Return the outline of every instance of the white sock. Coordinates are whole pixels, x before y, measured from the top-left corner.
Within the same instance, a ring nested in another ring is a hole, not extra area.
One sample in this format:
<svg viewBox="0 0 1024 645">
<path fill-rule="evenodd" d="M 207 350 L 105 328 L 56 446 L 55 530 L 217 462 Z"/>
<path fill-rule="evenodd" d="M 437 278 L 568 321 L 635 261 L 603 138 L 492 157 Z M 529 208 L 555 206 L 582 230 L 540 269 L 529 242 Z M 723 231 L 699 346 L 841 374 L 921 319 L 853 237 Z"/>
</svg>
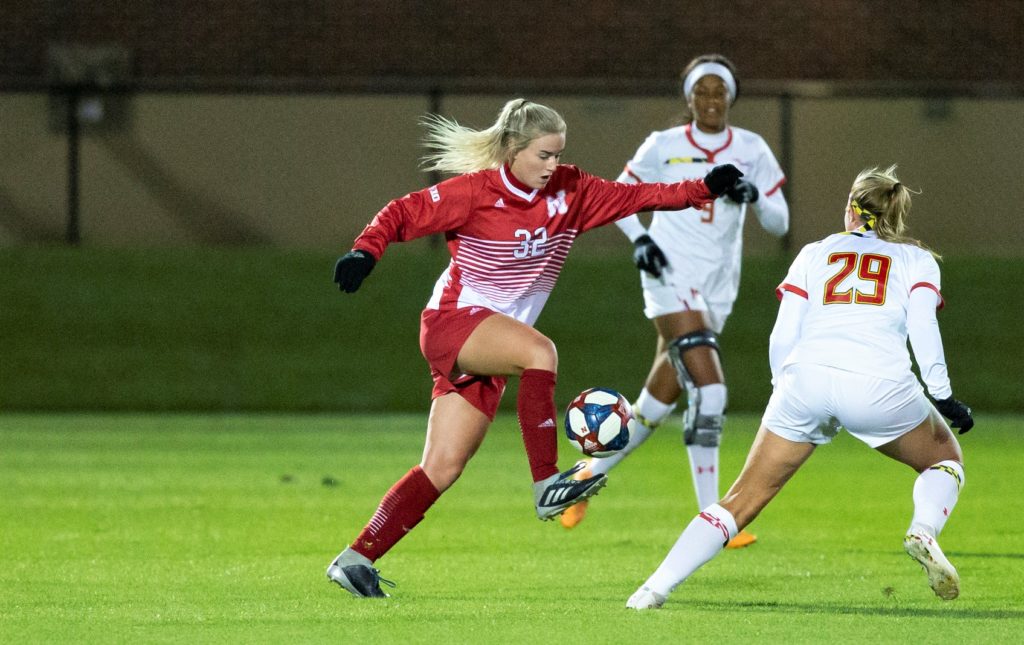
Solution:
<svg viewBox="0 0 1024 645">
<path fill-rule="evenodd" d="M 958 495 L 965 482 L 964 468 L 956 461 L 944 460 L 923 471 L 916 479 L 913 490 L 914 512 L 909 530 L 923 530 L 935 538 L 940 534 L 958 499 Z"/>
<path fill-rule="evenodd" d="M 636 418 L 635 428 L 626 447 L 617 453 L 606 458 L 596 458 L 591 461 L 590 470 L 594 475 L 607 473 L 647 439 L 655 428 L 670 414 L 675 407 L 675 403 L 664 403 L 655 398 L 644 387 L 633 407 Z"/>
<path fill-rule="evenodd" d="M 350 547 L 346 547 L 337 558 L 338 563 L 342 566 L 357 565 L 372 566 L 373 562 L 361 554 L 355 551 Z"/>
<path fill-rule="evenodd" d="M 710 560 L 721 551 L 726 543 L 738 533 L 735 520 L 729 511 L 717 504 L 712 504 L 694 518 L 681 534 L 658 569 L 645 581 L 645 586 L 662 595 L 667 595 L 701 566 Z"/>
<path fill-rule="evenodd" d="M 693 482 L 699 508 L 706 508 L 720 499 L 719 490 L 719 448 L 696 445 L 686 445 Z M 727 388 L 722 382 L 698 387 L 696 391 L 690 393 L 689 405 L 698 406 L 701 415 L 715 416 L 724 414 L 727 396 Z"/>
<path fill-rule="evenodd" d="M 696 445 L 686 445 L 694 487 L 696 495 L 698 508 L 705 508 L 721 499 L 719 492 L 719 448 Z"/>
<path fill-rule="evenodd" d="M 700 398 L 700 413 L 706 415 L 719 415 L 724 414 L 727 398 L 727 386 L 723 383 L 715 383 L 698 387 Z"/>
</svg>

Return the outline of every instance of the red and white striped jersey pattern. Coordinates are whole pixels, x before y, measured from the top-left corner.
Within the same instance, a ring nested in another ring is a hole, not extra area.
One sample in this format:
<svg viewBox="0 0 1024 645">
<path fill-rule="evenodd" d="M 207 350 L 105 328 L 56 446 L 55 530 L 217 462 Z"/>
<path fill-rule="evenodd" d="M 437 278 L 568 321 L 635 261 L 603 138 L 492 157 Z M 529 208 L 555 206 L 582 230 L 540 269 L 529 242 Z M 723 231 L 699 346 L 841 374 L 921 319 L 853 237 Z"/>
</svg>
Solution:
<svg viewBox="0 0 1024 645">
<path fill-rule="evenodd" d="M 356 240 L 353 248 L 366 250 L 379 259 L 390 242 L 405 241 L 436 233 L 444 233 L 452 260 L 437 282 L 426 308 L 486 307 L 533 325 L 544 306 L 577 235 L 643 209 L 699 207 L 712 199 L 702 181 L 662 184 L 630 185 L 603 180 L 569 165 L 559 165 L 544 189 L 531 189 L 518 182 L 506 166 L 459 176 L 392 201 L 379 212 Z"/>
<path fill-rule="evenodd" d="M 804 247 L 792 264 L 784 280 L 777 289 L 779 300 L 786 291 L 807 299 L 808 305 L 801 324 L 799 340 L 783 362 L 782 366 L 800 362 L 819 364 L 890 380 L 901 380 L 910 371 L 911 363 L 907 345 L 908 336 L 907 315 L 911 292 L 922 288 L 932 290 L 939 295 L 938 304 L 942 307 L 939 266 L 930 252 L 913 245 L 880 240 L 873 231 L 858 233 L 838 233 Z"/>
</svg>

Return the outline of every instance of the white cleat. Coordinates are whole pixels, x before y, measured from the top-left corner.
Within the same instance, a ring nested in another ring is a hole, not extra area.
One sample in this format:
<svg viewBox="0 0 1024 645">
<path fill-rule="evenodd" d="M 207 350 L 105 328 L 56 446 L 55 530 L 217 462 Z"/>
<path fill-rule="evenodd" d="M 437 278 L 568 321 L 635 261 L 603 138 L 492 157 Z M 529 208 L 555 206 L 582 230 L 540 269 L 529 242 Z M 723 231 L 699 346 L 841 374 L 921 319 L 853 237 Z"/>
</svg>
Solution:
<svg viewBox="0 0 1024 645">
<path fill-rule="evenodd" d="M 904 537 L 904 548 L 910 556 L 922 565 L 928 576 L 929 584 L 937 596 L 944 600 L 953 600 L 959 596 L 959 576 L 956 570 L 943 553 L 934 537 L 922 531 L 913 531 Z"/>
<path fill-rule="evenodd" d="M 651 590 L 648 586 L 642 586 L 629 598 L 626 604 L 627 608 L 638 610 L 657 609 L 661 608 L 667 599 L 667 597 Z"/>
</svg>

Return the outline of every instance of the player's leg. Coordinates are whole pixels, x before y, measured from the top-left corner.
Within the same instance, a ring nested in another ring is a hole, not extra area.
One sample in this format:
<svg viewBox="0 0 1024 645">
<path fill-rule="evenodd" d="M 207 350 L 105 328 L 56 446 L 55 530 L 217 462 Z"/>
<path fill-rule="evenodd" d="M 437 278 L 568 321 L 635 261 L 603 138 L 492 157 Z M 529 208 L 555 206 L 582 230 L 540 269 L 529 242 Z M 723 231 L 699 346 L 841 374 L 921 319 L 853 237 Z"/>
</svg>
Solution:
<svg viewBox="0 0 1024 645">
<path fill-rule="evenodd" d="M 643 388 L 632 407 L 636 420 L 636 426 L 626 447 L 617 453 L 608 457 L 593 459 L 589 466 L 593 473 L 607 473 L 647 440 L 651 434 L 675 408 L 675 402 L 681 393 L 681 388 L 677 381 L 674 368 L 669 361 L 666 351 L 667 342 L 659 335 L 655 358 Z"/>
<path fill-rule="evenodd" d="M 719 498 L 719 446 L 723 427 L 727 392 L 718 353 L 718 342 L 707 311 L 687 311 L 656 319 L 659 333 L 666 340 L 668 357 L 679 383 L 687 392 L 688 404 L 683 419 L 683 433 L 699 508 L 705 508 Z"/>
<path fill-rule="evenodd" d="M 699 508 L 705 508 L 719 498 L 719 449 L 725 418 L 727 390 L 719 357 L 719 348 L 716 331 L 724 320 L 715 323 L 711 310 L 691 310 L 658 319 L 659 333 L 666 340 L 668 357 L 680 386 L 686 388 L 688 403 L 683 419 L 683 436 L 689 459 L 692 478 Z M 756 536 L 743 530 L 728 543 L 728 548 L 741 548 L 756 542 Z M 699 306 L 707 306 L 698 299 Z"/>
<path fill-rule="evenodd" d="M 950 600 L 959 596 L 959 575 L 942 551 L 937 540 L 957 502 L 959 494 L 965 482 L 962 453 L 957 440 L 940 414 L 929 405 L 928 416 L 912 430 L 896 439 L 877 448 L 882 453 L 909 466 L 919 473 L 913 488 L 914 513 L 904 541 L 904 547 L 908 554 L 922 565 L 928 576 L 930 586 L 940 598 Z"/>
<path fill-rule="evenodd" d="M 649 438 L 652 433 L 675 408 L 675 401 L 682 392 L 675 376 L 675 371 L 668 359 L 665 340 L 658 335 L 655 359 L 642 391 L 632 406 L 635 418 L 635 424 L 627 446 L 615 454 L 608 457 L 589 459 L 586 468 L 577 473 L 576 477 L 582 479 L 609 472 Z M 583 521 L 588 510 L 588 502 L 584 501 L 567 509 L 560 519 L 562 526 L 568 529 L 573 528 Z"/>
<path fill-rule="evenodd" d="M 565 473 L 558 473 L 557 454 L 558 416 L 554 400 L 557 364 L 557 352 L 551 340 L 533 328 L 507 316 L 494 314 L 478 325 L 462 346 L 457 359 L 457 368 L 465 373 L 483 375 L 520 375 L 517 403 L 517 412 L 533 480 L 536 509 L 539 519 L 551 519 L 572 505 L 596 493 L 606 483 L 606 475 L 601 475 L 578 481 L 572 478 L 583 467 L 581 463 Z"/>
<path fill-rule="evenodd" d="M 748 455 L 746 463 L 736 481 L 722 500 L 705 508 L 689 523 L 658 568 L 630 598 L 626 607 L 637 609 L 655 609 L 661 606 L 673 589 L 721 551 L 726 543 L 757 516 L 813 452 L 815 445 L 811 443 L 792 441 L 776 435 L 762 425 Z"/>
<path fill-rule="evenodd" d="M 363 597 L 385 597 L 379 586 L 380 578 L 373 564 L 416 526 L 440 495 L 455 482 L 483 440 L 490 422 L 488 417 L 457 393 L 451 393 L 434 399 L 428 422 L 426 442 L 421 463 L 408 471 L 385 495 L 375 513 L 353 543 L 340 554 L 328 568 L 326 576 L 353 594 Z"/>
</svg>

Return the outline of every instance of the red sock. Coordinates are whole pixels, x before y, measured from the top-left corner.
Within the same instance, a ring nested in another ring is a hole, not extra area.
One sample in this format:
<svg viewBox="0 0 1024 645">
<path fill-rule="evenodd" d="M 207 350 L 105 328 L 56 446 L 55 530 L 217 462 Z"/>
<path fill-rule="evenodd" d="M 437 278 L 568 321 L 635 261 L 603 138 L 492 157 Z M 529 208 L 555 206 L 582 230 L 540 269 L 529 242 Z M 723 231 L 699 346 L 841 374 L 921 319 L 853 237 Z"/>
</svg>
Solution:
<svg viewBox="0 0 1024 645">
<path fill-rule="evenodd" d="M 554 372 L 536 369 L 523 370 L 519 384 L 517 405 L 518 417 L 534 483 L 558 473 L 557 460 L 557 431 L 558 425 L 554 399 L 556 376 Z"/>
<path fill-rule="evenodd" d="M 376 512 L 350 547 L 374 562 L 388 551 L 423 519 L 425 513 L 441 495 L 418 464 L 395 484 L 391 488 L 382 500 Z"/>
</svg>

